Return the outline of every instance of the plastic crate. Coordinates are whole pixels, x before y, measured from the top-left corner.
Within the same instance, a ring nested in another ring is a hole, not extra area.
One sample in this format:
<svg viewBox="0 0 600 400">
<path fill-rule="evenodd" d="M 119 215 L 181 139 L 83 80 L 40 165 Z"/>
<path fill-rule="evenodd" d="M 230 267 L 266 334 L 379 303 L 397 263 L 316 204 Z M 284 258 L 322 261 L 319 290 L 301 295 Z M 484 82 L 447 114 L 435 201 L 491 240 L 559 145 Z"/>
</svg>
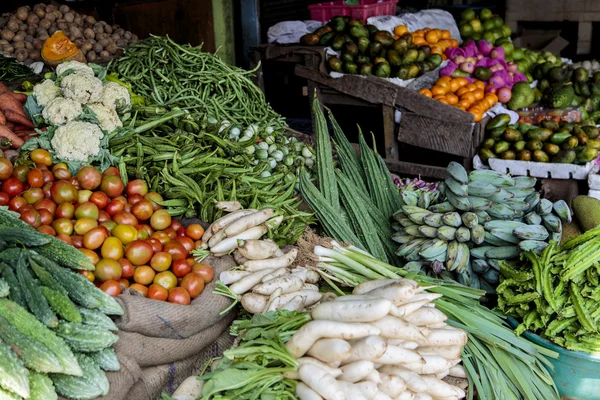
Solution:
<svg viewBox="0 0 600 400">
<path fill-rule="evenodd" d="M 308 7 L 311 14 L 311 20 L 319 21 L 323 22 L 328 21 L 337 16 L 349 16 L 354 19 L 361 20 L 365 23 L 368 17 L 387 15 L 395 15 L 396 7 L 398 0 L 360 0 L 360 5 L 345 5 L 345 1 L 341 0 L 310 5 Z"/>
</svg>

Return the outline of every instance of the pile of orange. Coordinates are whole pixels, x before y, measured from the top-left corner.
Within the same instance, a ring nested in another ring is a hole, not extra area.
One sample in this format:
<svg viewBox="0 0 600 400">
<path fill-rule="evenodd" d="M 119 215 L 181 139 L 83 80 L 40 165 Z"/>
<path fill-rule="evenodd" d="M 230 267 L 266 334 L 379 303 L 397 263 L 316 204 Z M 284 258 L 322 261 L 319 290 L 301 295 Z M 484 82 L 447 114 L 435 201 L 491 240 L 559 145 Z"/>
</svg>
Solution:
<svg viewBox="0 0 600 400">
<path fill-rule="evenodd" d="M 439 54 L 446 60 L 445 52 L 447 48 L 454 48 L 459 46 L 458 40 L 452 38 L 450 32 L 451 31 L 431 28 L 426 27 L 426 28 L 410 33 L 405 25 L 397 25 L 394 30 L 394 38 L 397 39 L 408 32 L 412 35 L 412 42 L 417 46 L 430 46 L 432 54 Z"/>
<path fill-rule="evenodd" d="M 485 93 L 486 83 L 478 80 L 473 83 L 468 83 L 467 79 L 463 77 L 453 78 L 449 76 L 444 76 L 439 78 L 431 89 L 425 88 L 419 90 L 419 93 L 443 103 L 456 107 L 473 115 L 475 122 L 480 121 L 487 110 L 499 101 L 496 93 Z"/>
</svg>

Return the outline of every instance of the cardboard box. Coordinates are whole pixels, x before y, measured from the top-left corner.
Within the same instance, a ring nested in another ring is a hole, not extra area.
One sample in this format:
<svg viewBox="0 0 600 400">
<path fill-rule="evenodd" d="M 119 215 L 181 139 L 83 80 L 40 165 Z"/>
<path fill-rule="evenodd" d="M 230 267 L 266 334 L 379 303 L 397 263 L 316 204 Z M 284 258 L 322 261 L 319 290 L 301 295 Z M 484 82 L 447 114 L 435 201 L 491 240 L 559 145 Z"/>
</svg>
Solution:
<svg viewBox="0 0 600 400">
<path fill-rule="evenodd" d="M 543 30 L 524 30 L 521 36 L 513 40 L 514 47 L 525 47 L 532 50 L 547 51 L 557 55 L 569 45 L 568 41 L 560 36 L 561 30 L 555 30 L 547 31 Z"/>
</svg>

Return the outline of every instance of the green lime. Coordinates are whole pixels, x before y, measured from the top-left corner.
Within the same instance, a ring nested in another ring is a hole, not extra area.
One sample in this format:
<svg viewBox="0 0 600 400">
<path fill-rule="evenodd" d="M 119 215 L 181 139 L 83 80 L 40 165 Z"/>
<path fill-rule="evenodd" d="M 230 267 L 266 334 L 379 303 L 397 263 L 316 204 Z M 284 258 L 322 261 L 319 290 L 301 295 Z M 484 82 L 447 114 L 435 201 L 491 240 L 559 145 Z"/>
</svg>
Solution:
<svg viewBox="0 0 600 400">
<path fill-rule="evenodd" d="M 475 32 L 471 37 L 474 41 L 478 41 L 482 39 L 482 35 L 481 32 Z"/>
<path fill-rule="evenodd" d="M 470 20 L 469 22 L 473 28 L 474 32 L 480 32 L 482 31 L 482 27 L 481 22 L 479 19 L 472 19 L 474 20 Z"/>
<path fill-rule="evenodd" d="M 517 61 L 523 59 L 524 57 L 523 49 L 521 48 L 516 48 L 513 53 L 513 60 Z"/>
<path fill-rule="evenodd" d="M 483 25 L 483 30 L 486 31 L 490 31 L 494 29 L 496 27 L 493 20 L 489 19 L 488 20 L 484 20 Z"/>
<path fill-rule="evenodd" d="M 482 37 L 483 39 L 484 40 L 492 44 L 495 44 L 496 37 L 492 31 L 487 31 L 485 32 L 484 32 Z"/>
<path fill-rule="evenodd" d="M 503 36 L 508 38 L 509 37 L 511 36 L 512 32 L 511 28 L 507 25 L 503 25 L 501 28 L 503 32 Z"/>
<path fill-rule="evenodd" d="M 474 32 L 473 28 L 468 22 L 460 27 L 460 31 L 461 37 L 466 38 L 468 38 L 472 36 Z"/>
<path fill-rule="evenodd" d="M 497 28 L 501 28 L 504 24 L 504 22 L 502 18 L 498 16 L 497 16 L 493 18 L 493 20 Z"/>
<path fill-rule="evenodd" d="M 501 29 L 497 28 L 495 29 L 493 29 L 492 32 L 493 32 L 496 39 L 497 40 L 503 38 L 503 33 Z"/>
<path fill-rule="evenodd" d="M 469 21 L 475 18 L 476 16 L 475 12 L 473 9 L 467 8 L 461 12 L 461 19 L 465 21 Z"/>
<path fill-rule="evenodd" d="M 486 8 L 485 8 L 480 11 L 480 19 L 485 20 L 490 19 L 492 16 L 493 15 L 491 10 Z"/>
</svg>

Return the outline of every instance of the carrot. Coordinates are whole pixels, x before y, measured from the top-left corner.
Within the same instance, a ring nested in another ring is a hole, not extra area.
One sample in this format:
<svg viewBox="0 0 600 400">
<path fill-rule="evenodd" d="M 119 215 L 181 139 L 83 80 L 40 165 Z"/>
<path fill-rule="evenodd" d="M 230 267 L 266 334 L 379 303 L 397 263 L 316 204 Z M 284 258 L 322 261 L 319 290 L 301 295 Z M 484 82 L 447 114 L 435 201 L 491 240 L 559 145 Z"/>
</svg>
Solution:
<svg viewBox="0 0 600 400">
<path fill-rule="evenodd" d="M 23 104 L 26 102 L 27 98 L 26 94 L 18 93 L 11 92 L 12 96 L 16 98 L 17 100 Z"/>
<path fill-rule="evenodd" d="M 5 137 L 12 141 L 12 144 L 14 148 L 18 148 L 22 146 L 24 142 L 25 141 L 16 135 L 10 130 L 4 126 L 0 124 L 0 137 Z"/>
<path fill-rule="evenodd" d="M 7 92 L 9 92 L 9 90 L 1 81 L 0 83 L 0 94 Z"/>
<path fill-rule="evenodd" d="M 1 110 L 0 113 L 0 125 L 6 125 L 7 123 L 5 115 L 4 115 Z"/>
<path fill-rule="evenodd" d="M 16 124 L 19 124 L 27 128 L 33 129 L 34 128 L 34 124 L 28 119 L 22 115 L 10 110 L 6 110 L 5 109 L 4 114 L 7 120 L 12 122 Z"/>
<path fill-rule="evenodd" d="M 0 94 L 0 109 L 6 114 L 6 110 L 12 111 L 25 117 L 26 117 L 21 104 L 17 99 L 12 96 L 10 92 L 7 92 Z"/>
<path fill-rule="evenodd" d="M 14 124 L 11 122 L 7 121 L 4 125 L 9 129 L 14 131 Z M 0 112 L 1 114 L 1 110 Z"/>
</svg>

